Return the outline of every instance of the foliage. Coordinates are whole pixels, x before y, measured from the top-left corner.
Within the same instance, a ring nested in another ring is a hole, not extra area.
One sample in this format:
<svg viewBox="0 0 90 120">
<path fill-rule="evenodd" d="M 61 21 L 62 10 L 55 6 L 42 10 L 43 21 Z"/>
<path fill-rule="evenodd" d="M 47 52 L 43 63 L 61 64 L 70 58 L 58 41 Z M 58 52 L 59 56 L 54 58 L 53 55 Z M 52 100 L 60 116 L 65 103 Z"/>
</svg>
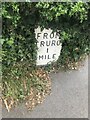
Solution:
<svg viewBox="0 0 90 120">
<path fill-rule="evenodd" d="M 4 41 L 2 48 L 3 48 L 5 55 L 3 57 L 3 61 L 4 65 L 8 65 L 7 66 L 14 64 L 14 62 L 20 61 L 27 60 L 27 59 L 32 62 L 34 59 L 35 61 L 35 55 L 36 43 L 34 32 L 34 24 L 33 26 L 32 22 L 28 23 L 29 21 L 33 16 L 32 12 L 31 14 L 28 13 L 29 11 L 28 12 L 29 6 L 26 12 L 26 14 L 24 14 L 24 12 L 26 9 L 27 5 L 24 5 L 24 7 L 22 2 L 20 5 L 17 3 L 6 3 L 4 4 L 3 5 L 3 9 L 2 13 L 3 19 L 3 29 L 2 33 Z M 22 8 L 23 6 L 23 10 Z"/>
<path fill-rule="evenodd" d="M 19 102 L 23 100 L 26 101 L 27 104 L 26 104 L 29 110 L 30 110 L 34 107 L 39 103 L 43 102 L 43 101 L 45 97 L 45 96 L 49 94 L 51 90 L 51 82 L 49 76 L 47 72 L 41 69 L 37 69 L 33 70 L 30 69 L 31 65 L 31 64 L 27 62 L 28 63 L 24 62 L 19 62 L 13 65 L 13 66 L 8 68 L 4 70 L 6 72 L 3 72 L 2 81 L 2 88 L 3 100 L 6 106 L 8 111 L 10 111 L 10 109 L 11 109 L 13 105 L 15 105 Z M 32 101 L 35 99 L 37 101 Z M 33 89 L 33 93 L 32 91 Z"/>
<path fill-rule="evenodd" d="M 59 68 L 62 66 L 67 67 L 71 64 L 77 62 L 82 59 L 82 55 L 83 56 L 90 53 L 90 4 L 89 2 L 85 3 L 81 2 L 35 2 L 5 2 L 7 3 L 2 3 L 2 38 L 0 42 L 2 45 L 2 61 L 3 81 L 2 79 L 3 85 L 3 94 L 5 98 L 13 96 L 13 99 L 24 99 L 30 92 L 30 88 L 32 85 L 37 89 L 41 90 L 41 91 L 45 89 L 45 86 L 43 89 L 43 83 L 39 86 L 38 83 L 39 82 L 41 78 L 35 74 L 37 68 L 35 64 L 36 62 L 37 48 L 37 41 L 35 37 L 34 29 L 41 25 L 42 30 L 44 28 L 50 28 L 54 30 L 52 31 L 60 30 L 60 38 L 62 43 L 62 47 L 61 54 L 57 62 L 50 65 L 53 65 L 48 67 L 53 70 L 53 66 Z M 25 86 L 23 86 L 24 82 L 28 82 L 27 83 L 26 87 L 27 89 L 25 93 Z M 35 71 L 34 72 L 32 76 L 30 76 L 30 72 L 32 74 L 33 69 Z M 43 77 L 42 80 L 43 81 Z"/>
<path fill-rule="evenodd" d="M 81 2 L 71 3 L 70 2 L 66 3 L 59 3 L 59 5 L 56 1 L 56 3 L 38 3 L 36 6 L 38 9 L 39 7 L 40 19 L 39 25 L 43 27 L 50 27 L 54 30 L 55 30 L 59 29 L 60 31 L 61 38 L 62 44 L 62 49 L 61 54 L 57 62 L 57 68 L 61 67 L 61 65 L 65 67 L 65 68 L 69 68 L 67 67 L 71 65 L 70 64 L 74 63 L 82 59 L 84 55 L 89 54 L 90 52 L 90 34 L 90 3 L 85 3 Z"/>
<path fill-rule="evenodd" d="M 3 39 L 2 39 L 4 55 L 3 58 L 3 64 L 9 66 L 7 65 L 12 65 L 14 62 L 19 61 L 27 60 L 27 59 L 31 62 L 35 63 L 37 46 L 36 47 L 37 40 L 36 42 L 35 36 L 34 29 L 38 26 L 49 28 L 49 27 L 53 29 L 54 30 L 60 29 L 61 38 L 63 46 L 61 56 L 62 56 L 61 61 L 67 60 L 64 58 L 70 57 L 70 61 L 75 60 L 75 61 L 79 59 L 82 54 L 89 53 L 90 49 L 90 41 L 89 43 L 90 35 L 90 9 L 90 3 L 86 3 L 80 2 L 72 3 L 68 2 L 66 3 L 62 3 L 54 2 L 56 3 L 50 2 L 51 3 L 46 2 L 28 3 L 24 3 L 20 2 L 22 3 L 3 3 L 2 5 L 3 11 L 2 9 L 3 25 L 3 32 L 2 30 Z"/>
</svg>

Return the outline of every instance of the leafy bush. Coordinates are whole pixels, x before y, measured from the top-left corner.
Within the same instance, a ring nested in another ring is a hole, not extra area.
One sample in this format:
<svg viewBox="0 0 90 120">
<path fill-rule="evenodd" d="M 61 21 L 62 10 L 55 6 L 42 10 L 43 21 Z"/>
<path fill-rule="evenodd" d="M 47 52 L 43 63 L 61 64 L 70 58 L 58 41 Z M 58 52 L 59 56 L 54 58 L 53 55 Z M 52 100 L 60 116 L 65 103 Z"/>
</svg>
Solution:
<svg viewBox="0 0 90 120">
<path fill-rule="evenodd" d="M 34 27 L 35 25 L 28 21 L 33 17 L 33 14 L 28 13 L 29 11 L 29 7 L 26 6 L 28 5 L 24 3 L 6 3 L 4 4 L 3 5 L 3 9 L 2 13 L 3 21 L 2 20 L 3 28 L 2 34 L 3 36 L 4 42 L 2 47 L 5 55 L 3 57 L 3 61 L 4 65 L 12 65 L 14 62 L 26 60 L 29 59 L 27 60 L 31 61 L 35 60 L 35 55 L 36 43 L 34 31 Z M 24 11 L 26 11 L 26 15 L 24 12 Z M 27 10 L 26 9 L 26 8 L 27 7 Z"/>
<path fill-rule="evenodd" d="M 58 68 L 61 64 L 62 65 L 66 68 L 67 67 L 71 64 L 76 62 L 82 59 L 83 57 L 83 55 L 88 54 L 90 53 L 90 33 L 90 3 L 76 2 L 78 3 L 71 3 L 67 2 L 69 3 L 39 3 L 36 5 L 39 10 L 40 16 L 40 20 L 39 24 L 44 27 L 50 27 L 54 30 L 60 29 L 58 30 L 62 31 L 60 32 L 62 44 L 62 49 L 60 57 L 57 62 Z"/>
<path fill-rule="evenodd" d="M 3 81 L 2 79 L 3 85 L 3 96 L 7 98 L 12 96 L 15 100 L 19 99 L 23 99 L 30 93 L 29 88 L 30 90 L 31 85 L 37 89 L 42 90 L 40 91 L 44 90 L 48 83 L 42 80 L 44 79 L 43 78 L 35 74 L 37 68 L 35 64 L 36 63 L 37 49 L 37 41 L 35 37 L 34 29 L 38 27 L 40 25 L 42 29 L 45 28 L 50 28 L 54 30 L 52 31 L 60 30 L 60 36 L 62 44 L 62 48 L 60 57 L 56 63 L 52 63 L 52 66 L 49 66 L 51 70 L 55 65 L 58 69 L 61 65 L 65 67 L 69 67 L 69 65 L 78 61 L 82 59 L 82 55 L 83 56 L 90 53 L 90 3 L 77 2 L 72 3 L 68 2 L 67 3 L 51 2 L 42 2 L 35 2 L 31 3 L 23 2 L 9 2 L 11 3 L 5 2 L 7 3 L 2 3 L 2 38 L 0 42 L 1 42 L 2 46 L 2 54 L 3 52 L 2 59 L 3 57 L 2 61 Z M 26 87 L 24 86 L 23 85 L 25 81 L 29 83 L 26 86 L 28 91 L 24 92 Z M 30 75 L 34 70 L 34 73 L 31 77 Z M 44 88 L 42 83 L 45 82 L 44 84 Z M 39 86 L 38 82 L 41 82 Z"/>
<path fill-rule="evenodd" d="M 90 49 L 90 41 L 89 43 L 90 35 L 90 9 L 90 3 L 76 2 L 78 3 L 57 3 L 59 2 L 52 3 L 54 2 L 48 3 L 40 3 L 42 2 L 34 3 L 29 3 L 25 2 L 27 3 L 3 3 L 2 8 L 3 8 L 2 12 L 3 22 L 3 29 L 2 34 L 3 38 L 2 40 L 4 41 L 2 46 L 4 53 L 3 60 L 3 64 L 9 66 L 7 65 L 12 65 L 14 62 L 19 61 L 28 60 L 31 62 L 35 63 L 37 46 L 36 47 L 37 40 L 36 42 L 35 36 L 34 29 L 38 26 L 49 28 L 49 27 L 53 29 L 54 30 L 60 29 L 61 38 L 62 42 L 62 51 L 60 61 L 61 61 L 65 62 L 68 57 L 70 61 L 77 61 L 83 54 L 88 53 L 89 53 Z"/>
</svg>

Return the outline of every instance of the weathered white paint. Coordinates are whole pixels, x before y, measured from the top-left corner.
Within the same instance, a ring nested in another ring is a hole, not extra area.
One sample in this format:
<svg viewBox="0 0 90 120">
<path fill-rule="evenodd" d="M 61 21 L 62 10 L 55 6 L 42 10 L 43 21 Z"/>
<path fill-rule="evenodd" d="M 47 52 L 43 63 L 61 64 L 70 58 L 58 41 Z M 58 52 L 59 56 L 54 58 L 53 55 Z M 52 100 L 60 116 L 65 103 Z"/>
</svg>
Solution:
<svg viewBox="0 0 90 120">
<path fill-rule="evenodd" d="M 39 65 L 44 65 L 49 64 L 54 61 L 58 61 L 57 60 L 60 55 L 62 45 L 60 41 L 59 32 L 52 32 L 52 30 L 50 29 L 44 29 L 42 32 L 40 27 L 37 28 L 37 29 L 35 29 L 36 38 L 38 42 L 37 43 L 38 50 L 37 53 L 37 59 L 36 64 Z"/>
</svg>

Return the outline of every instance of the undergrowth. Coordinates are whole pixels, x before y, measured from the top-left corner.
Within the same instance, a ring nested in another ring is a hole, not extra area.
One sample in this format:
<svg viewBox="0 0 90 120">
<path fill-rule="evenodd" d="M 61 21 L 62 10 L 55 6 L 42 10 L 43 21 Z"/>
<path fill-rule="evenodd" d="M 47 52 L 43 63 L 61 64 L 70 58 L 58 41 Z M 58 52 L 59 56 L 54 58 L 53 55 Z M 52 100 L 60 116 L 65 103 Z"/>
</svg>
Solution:
<svg viewBox="0 0 90 120">
<path fill-rule="evenodd" d="M 2 98 L 5 105 L 9 112 L 12 107 L 13 106 L 20 102 L 24 100 L 27 104 L 26 105 L 30 110 L 36 105 L 39 103 L 40 103 L 44 100 L 45 96 L 49 94 L 51 89 L 51 82 L 49 77 L 48 72 L 45 71 L 40 68 L 34 69 L 32 70 L 29 63 L 21 62 L 19 62 L 8 68 L 7 69 L 7 70 L 4 74 L 3 72 L 2 81 Z M 31 96 L 31 92 L 33 89 L 33 97 L 29 97 Z M 40 99 L 38 101 L 38 97 L 42 99 Z M 36 101 L 33 101 L 33 99 L 36 99 Z"/>
</svg>

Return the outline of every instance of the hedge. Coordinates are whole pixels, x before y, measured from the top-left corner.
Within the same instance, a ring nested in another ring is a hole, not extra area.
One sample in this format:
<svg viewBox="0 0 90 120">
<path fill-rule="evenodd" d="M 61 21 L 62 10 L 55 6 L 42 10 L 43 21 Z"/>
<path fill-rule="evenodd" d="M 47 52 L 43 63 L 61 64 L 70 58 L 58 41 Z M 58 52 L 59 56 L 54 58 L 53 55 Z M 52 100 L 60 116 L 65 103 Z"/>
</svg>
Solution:
<svg viewBox="0 0 90 120">
<path fill-rule="evenodd" d="M 23 3 L 3 3 L 2 6 L 2 25 L 3 29 L 2 33 L 3 39 L 2 38 L 3 44 L 2 46 L 4 54 L 3 59 L 3 63 L 5 66 L 12 65 L 14 62 L 19 61 L 28 60 L 31 62 L 35 63 L 36 58 L 37 48 L 34 30 L 37 26 L 41 26 L 43 30 L 43 28 L 52 28 L 55 32 L 55 30 L 60 29 L 61 38 L 62 42 L 62 51 L 61 55 L 60 60 L 64 62 L 68 59 L 65 58 L 68 58 L 71 62 L 72 60 L 77 61 L 84 53 L 89 53 L 90 49 L 90 41 L 89 43 L 90 37 L 90 3 L 77 2 L 75 3 L 60 3 L 56 2 L 44 3 L 39 2 L 33 3 L 21 2 Z"/>
<path fill-rule="evenodd" d="M 38 89 L 40 93 L 41 92 L 49 91 L 50 87 L 48 87 L 48 81 L 40 81 L 47 78 L 42 78 L 41 73 L 42 75 L 46 74 L 41 71 L 43 70 L 37 70 L 36 62 L 37 52 L 37 41 L 35 38 L 35 34 L 34 30 L 39 26 L 43 29 L 44 28 L 50 28 L 54 31 L 60 30 L 60 34 L 62 45 L 61 55 L 60 56 L 56 63 L 52 64 L 47 68 L 53 69 L 53 66 L 59 68 L 63 65 L 66 69 L 71 64 L 72 66 L 72 63 L 76 63 L 84 57 L 82 56 L 89 54 L 90 52 L 90 3 L 77 2 L 71 3 L 73 2 L 64 2 L 66 3 L 60 2 L 28 2 L 5 2 L 7 3 L 2 3 L 2 37 L 1 41 L 2 47 L 2 69 L 3 77 L 2 75 L 3 91 L 2 90 L 3 94 L 4 97 L 12 100 L 11 98 L 12 98 L 17 101 L 19 99 L 23 99 L 30 94 L 30 91 L 31 87 Z M 40 71 L 40 75 L 32 74 L 35 73 L 39 73 Z"/>
</svg>

